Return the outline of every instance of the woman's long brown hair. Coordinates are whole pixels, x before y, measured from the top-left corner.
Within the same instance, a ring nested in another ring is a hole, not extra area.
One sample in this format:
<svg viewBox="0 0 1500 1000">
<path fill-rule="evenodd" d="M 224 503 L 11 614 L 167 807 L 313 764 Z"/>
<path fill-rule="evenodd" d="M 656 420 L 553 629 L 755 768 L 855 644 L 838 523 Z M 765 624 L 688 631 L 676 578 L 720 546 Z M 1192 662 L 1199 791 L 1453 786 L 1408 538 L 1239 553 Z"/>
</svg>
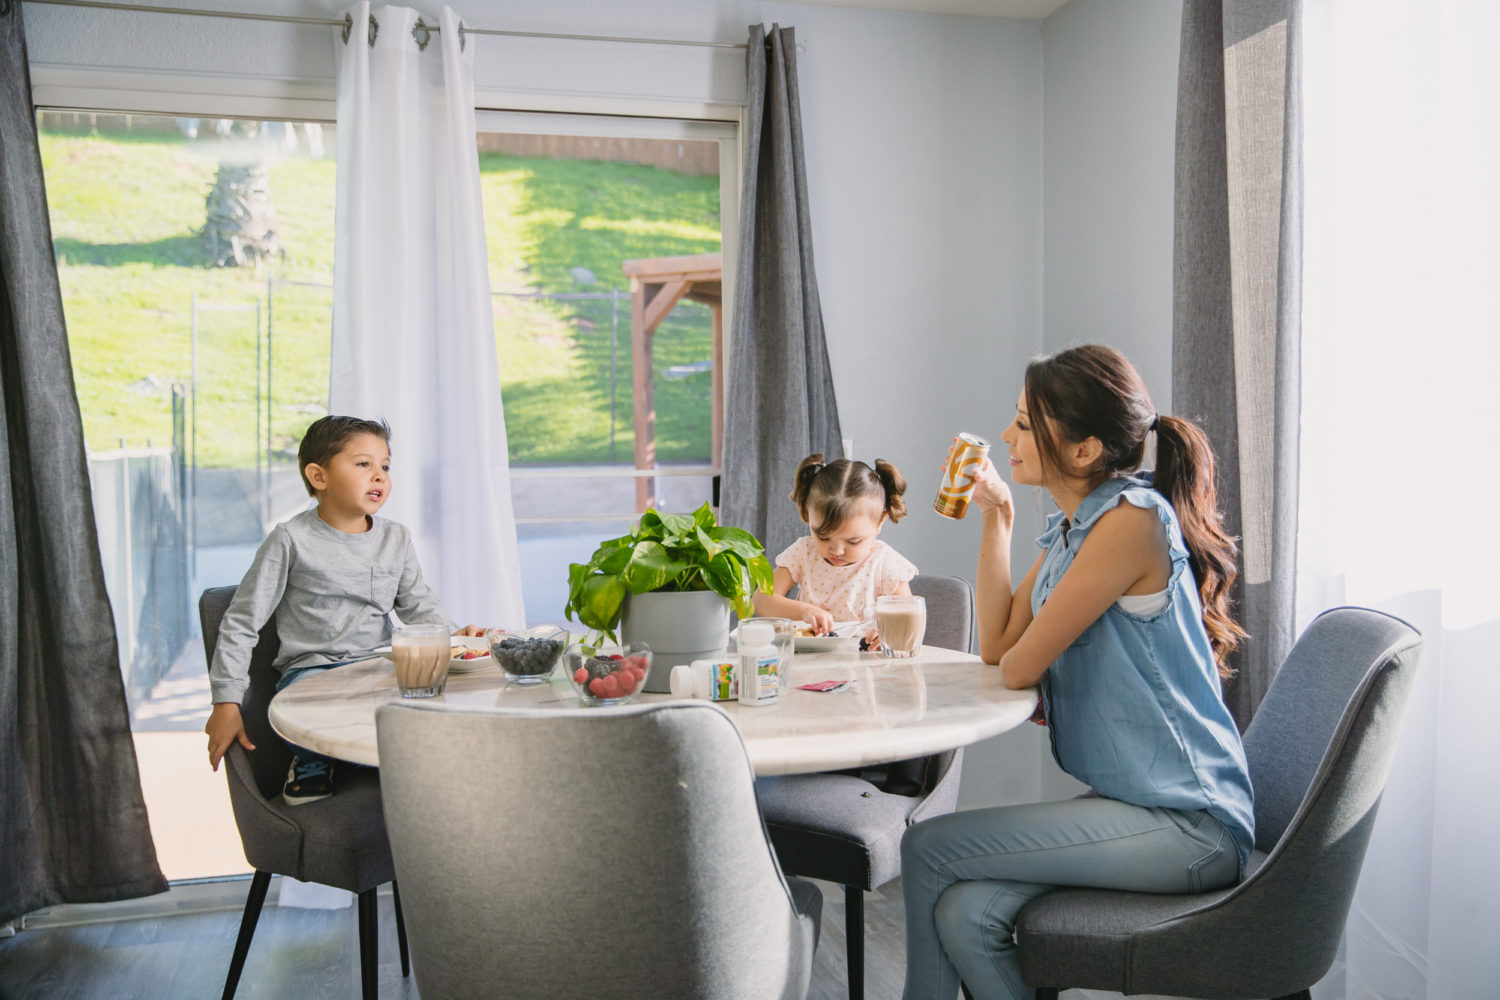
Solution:
<svg viewBox="0 0 1500 1000">
<path fill-rule="evenodd" d="M 1025 401 L 1041 462 L 1066 476 L 1087 481 L 1092 489 L 1110 477 L 1138 471 L 1144 459 L 1147 434 L 1157 433 L 1155 488 L 1173 505 L 1189 554 L 1189 563 L 1198 586 L 1204 622 L 1221 678 L 1233 676 L 1226 662 L 1247 635 L 1233 617 L 1228 593 L 1237 575 L 1235 539 L 1225 532 L 1216 497 L 1214 456 L 1208 438 L 1195 423 L 1177 416 L 1158 416 L 1141 377 L 1128 360 L 1110 347 L 1091 345 L 1073 348 L 1031 362 L 1025 375 Z M 1083 442 L 1093 436 L 1102 446 L 1099 462 L 1091 469 L 1071 470 L 1063 459 L 1063 442 Z"/>
</svg>

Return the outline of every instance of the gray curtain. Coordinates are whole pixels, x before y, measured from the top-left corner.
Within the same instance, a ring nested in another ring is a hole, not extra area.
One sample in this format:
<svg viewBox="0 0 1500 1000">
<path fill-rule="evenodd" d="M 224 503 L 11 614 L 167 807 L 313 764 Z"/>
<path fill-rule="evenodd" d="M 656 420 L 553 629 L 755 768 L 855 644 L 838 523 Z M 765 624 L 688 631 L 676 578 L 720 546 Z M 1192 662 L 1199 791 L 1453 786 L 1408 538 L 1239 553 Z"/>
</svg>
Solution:
<svg viewBox="0 0 1500 1000">
<path fill-rule="evenodd" d="M 812 452 L 822 452 L 830 460 L 842 456 L 841 434 L 815 276 L 801 126 L 793 29 L 755 25 L 749 29 L 743 190 L 725 429 L 722 500 L 722 521 L 749 530 L 762 540 L 772 557 L 807 531 L 788 497 L 797 463 Z"/>
<path fill-rule="evenodd" d="M 1199 420 L 1212 440 L 1219 462 L 1219 494 L 1228 530 L 1241 539 L 1240 573 L 1235 596 L 1240 622 L 1251 635 L 1236 658 L 1237 677 L 1226 686 L 1226 700 L 1242 728 L 1247 725 L 1293 641 L 1297 519 L 1301 272 L 1301 187 L 1300 0 L 1184 0 L 1177 115 L 1174 274 L 1173 412 Z"/>
<path fill-rule="evenodd" d="M 167 886 L 157 864 L 138 777 L 111 613 L 98 549 L 80 417 L 72 377 L 35 128 L 19 1 L 0 0 L 0 724 L 0 922 L 55 903 L 107 901 L 166 891 Z"/>
</svg>

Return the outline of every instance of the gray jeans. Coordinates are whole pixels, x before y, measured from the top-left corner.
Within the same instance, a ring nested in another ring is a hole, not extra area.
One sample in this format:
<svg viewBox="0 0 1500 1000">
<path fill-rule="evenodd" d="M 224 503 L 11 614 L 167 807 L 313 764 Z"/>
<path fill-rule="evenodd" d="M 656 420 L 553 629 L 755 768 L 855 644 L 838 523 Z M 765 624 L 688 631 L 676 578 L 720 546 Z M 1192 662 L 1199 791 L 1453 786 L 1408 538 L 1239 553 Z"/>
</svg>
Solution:
<svg viewBox="0 0 1500 1000">
<path fill-rule="evenodd" d="M 1102 797 L 1089 796 L 1070 800 L 960 812 L 930 819 L 907 830 L 902 843 L 902 874 L 907 926 L 907 971 L 904 1000 L 954 1000 L 961 978 L 978 1000 L 1021 1000 L 1032 995 L 1021 979 L 1013 939 L 1014 918 L 1027 901 L 1056 887 L 1079 886 L 1162 893 L 1196 893 L 1232 884 L 1238 877 L 1238 857 L 1233 837 L 1221 823 L 1206 812 L 1144 807 Z"/>
</svg>

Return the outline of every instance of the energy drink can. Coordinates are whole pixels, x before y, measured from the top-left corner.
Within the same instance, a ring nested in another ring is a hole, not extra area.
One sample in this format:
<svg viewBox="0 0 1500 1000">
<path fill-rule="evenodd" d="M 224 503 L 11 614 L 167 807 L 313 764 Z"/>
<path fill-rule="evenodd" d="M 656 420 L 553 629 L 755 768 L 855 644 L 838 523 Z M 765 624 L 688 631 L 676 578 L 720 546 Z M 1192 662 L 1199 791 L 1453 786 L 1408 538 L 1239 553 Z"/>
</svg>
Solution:
<svg viewBox="0 0 1500 1000">
<path fill-rule="evenodd" d="M 934 510 L 941 515 L 953 519 L 960 519 L 964 517 L 974 489 L 976 475 L 990 451 L 990 443 L 972 433 L 960 433 L 955 441 L 934 505 Z"/>
</svg>

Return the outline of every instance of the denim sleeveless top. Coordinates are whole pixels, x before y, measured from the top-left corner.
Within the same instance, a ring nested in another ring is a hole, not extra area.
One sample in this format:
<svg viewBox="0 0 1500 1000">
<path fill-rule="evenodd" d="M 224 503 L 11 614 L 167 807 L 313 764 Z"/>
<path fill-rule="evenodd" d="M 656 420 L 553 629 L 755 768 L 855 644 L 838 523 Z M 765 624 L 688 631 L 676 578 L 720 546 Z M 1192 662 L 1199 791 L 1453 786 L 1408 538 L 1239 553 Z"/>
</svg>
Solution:
<svg viewBox="0 0 1500 1000">
<path fill-rule="evenodd" d="M 1051 665 L 1040 684 L 1054 757 L 1061 767 L 1101 795 L 1144 806 L 1206 811 L 1223 823 L 1235 838 L 1242 874 L 1253 845 L 1253 795 L 1238 729 L 1222 699 L 1215 661 L 1203 622 L 1200 599 L 1177 518 L 1168 500 L 1152 488 L 1151 473 L 1108 479 L 1082 501 L 1064 532 L 1064 513 L 1054 512 L 1037 543 L 1045 550 L 1032 591 L 1032 613 L 1040 611 L 1100 517 L 1123 501 L 1156 512 L 1166 529 L 1172 564 L 1166 607 L 1153 616 L 1134 615 L 1112 604 Z"/>
</svg>

